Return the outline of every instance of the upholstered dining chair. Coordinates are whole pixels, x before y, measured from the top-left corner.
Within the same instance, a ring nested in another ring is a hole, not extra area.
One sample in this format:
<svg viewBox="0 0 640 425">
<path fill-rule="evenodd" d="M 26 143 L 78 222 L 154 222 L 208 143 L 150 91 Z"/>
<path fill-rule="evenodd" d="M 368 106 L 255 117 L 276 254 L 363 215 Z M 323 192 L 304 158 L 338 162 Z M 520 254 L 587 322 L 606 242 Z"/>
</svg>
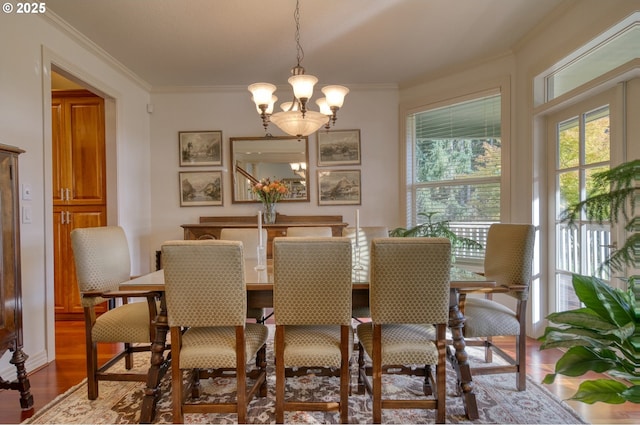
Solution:
<svg viewBox="0 0 640 425">
<path fill-rule="evenodd" d="M 273 242 L 274 270 L 275 355 L 276 377 L 276 423 L 283 423 L 285 411 L 296 410 L 327 411 L 339 410 L 340 423 L 348 423 L 348 400 L 350 385 L 349 367 L 353 346 L 353 329 L 351 325 L 351 244 L 347 238 L 339 237 L 308 238 L 304 237 L 276 237 Z M 293 401 L 285 398 L 285 379 L 289 376 L 309 374 L 308 368 L 323 371 L 332 376 L 339 371 L 340 381 L 340 401 L 322 400 Z"/>
<path fill-rule="evenodd" d="M 388 226 L 366 226 L 364 227 L 359 227 L 359 231 L 356 236 L 356 228 L 352 227 L 348 227 L 343 229 L 342 235 L 350 239 L 352 243 L 352 260 L 354 268 L 353 275 L 353 281 L 363 281 L 368 282 L 370 273 L 370 250 L 371 240 L 375 238 L 383 238 L 389 236 Z M 367 307 L 354 307 L 352 313 L 354 319 L 362 323 L 361 318 L 370 318 L 370 309 Z"/>
<path fill-rule="evenodd" d="M 128 372 L 116 373 L 108 370 L 124 357 L 126 370 L 133 368 L 133 352 L 150 351 L 150 345 L 155 335 L 155 327 L 151 324 L 157 313 L 157 300 L 160 294 L 144 291 L 119 291 L 119 284 L 130 279 L 130 253 L 127 239 L 124 230 L 117 226 L 76 228 L 70 233 L 78 286 L 84 313 L 86 341 L 86 361 L 88 397 L 92 401 L 98 397 L 100 380 L 107 381 L 147 381 L 147 371 L 137 374 Z M 102 365 L 98 364 L 98 345 L 102 343 L 124 343 L 124 348 Z M 123 304 L 98 315 L 95 308 L 106 301 L 119 298 Z M 128 297 L 147 298 L 146 302 L 128 302 Z"/>
<path fill-rule="evenodd" d="M 479 366 L 471 369 L 473 375 L 515 372 L 517 390 L 522 391 L 526 389 L 526 310 L 532 271 L 533 254 L 535 239 L 535 226 L 527 224 L 491 224 L 487 236 L 484 265 L 484 273 L 485 277 L 496 281 L 496 287 L 483 291 L 484 297 L 471 297 L 464 293 L 460 294 L 460 307 L 465 317 L 463 332 L 467 346 L 482 346 L 485 350 L 485 361 L 491 364 L 493 351 L 510 364 L 503 366 Z M 492 336 L 515 336 L 515 356 L 511 356 L 492 342 Z M 493 294 L 505 294 L 516 303 L 514 309 L 492 299 Z"/>
<path fill-rule="evenodd" d="M 436 409 L 436 423 L 444 423 L 446 402 L 446 331 L 449 315 L 449 284 L 451 253 L 450 241 L 445 238 L 378 238 L 372 240 L 370 292 L 371 322 L 359 324 L 357 328 L 359 343 L 359 387 L 364 386 L 373 396 L 372 411 L 374 424 L 382 421 L 382 409 L 403 409 L 407 408 Z M 423 387 L 425 398 L 383 398 L 382 373 L 396 373 L 425 376 Z M 367 365 L 365 354 L 369 357 L 371 366 Z"/>
<path fill-rule="evenodd" d="M 331 227 L 320 226 L 318 227 L 288 227 L 286 232 L 286 236 L 291 237 L 332 237 L 332 231 Z"/>
<path fill-rule="evenodd" d="M 244 259 L 257 259 L 257 247 L 259 246 L 260 236 L 258 230 L 254 228 L 223 228 L 220 232 L 220 240 L 232 240 L 241 241 L 243 246 Z M 270 315 L 265 309 L 259 308 L 247 308 L 247 317 L 255 319 L 259 323 L 264 323 Z M 267 230 L 263 228 L 262 231 L 262 240 L 265 247 L 267 243 Z"/>
<path fill-rule="evenodd" d="M 207 412 L 226 413 L 237 412 L 238 423 L 246 423 L 247 405 L 255 395 L 266 396 L 266 343 L 268 335 L 268 328 L 261 324 L 246 322 L 246 285 L 244 274 L 243 245 L 238 241 L 202 240 L 165 241 L 162 246 L 168 318 L 171 336 L 173 422 L 180 423 L 184 421 L 184 413 L 203 413 Z M 203 378 L 227 377 L 229 372 L 235 372 L 237 389 L 234 401 L 196 401 L 199 396 L 199 381 Z M 186 393 L 183 379 L 184 371 L 188 371 L 187 385 L 191 386 L 191 398 Z M 247 367 L 247 363 L 255 358 L 255 367 Z M 247 387 L 249 378 L 254 383 Z"/>
</svg>

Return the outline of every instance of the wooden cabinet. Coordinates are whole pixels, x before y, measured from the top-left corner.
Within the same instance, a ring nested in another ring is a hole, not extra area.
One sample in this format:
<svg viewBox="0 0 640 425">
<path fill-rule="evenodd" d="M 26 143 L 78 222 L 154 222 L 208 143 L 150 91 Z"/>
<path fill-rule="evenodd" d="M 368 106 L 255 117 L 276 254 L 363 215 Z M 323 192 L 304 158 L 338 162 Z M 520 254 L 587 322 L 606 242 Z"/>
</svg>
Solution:
<svg viewBox="0 0 640 425">
<path fill-rule="evenodd" d="M 73 319 L 75 315 L 83 313 L 76 277 L 75 265 L 72 252 L 70 233 L 75 228 L 106 226 L 106 208 L 93 206 L 72 206 L 68 207 L 56 206 L 54 210 L 53 226 L 54 230 L 54 281 L 54 292 L 55 310 L 57 319 Z M 106 307 L 96 307 L 96 312 L 104 312 Z"/>
<path fill-rule="evenodd" d="M 106 204 L 105 160 L 104 100 L 85 91 L 65 91 L 52 93 L 52 123 L 53 195 L 54 205 L 102 205 Z"/>
<path fill-rule="evenodd" d="M 267 231 L 267 257 L 272 258 L 272 242 L 275 237 L 282 236 L 286 236 L 288 227 L 331 227 L 332 231 L 332 236 L 341 236 L 343 228 L 347 226 L 341 215 L 294 216 L 277 213 L 275 224 L 262 224 Z M 221 228 L 249 228 L 253 227 L 257 228 L 257 216 L 207 216 L 199 218 L 199 223 L 191 224 L 184 224 L 181 226 L 184 230 L 184 239 L 219 239 Z"/>
<path fill-rule="evenodd" d="M 52 93 L 52 150 L 54 225 L 54 291 L 56 319 L 82 319 L 78 315 L 83 312 L 75 275 L 75 268 L 70 240 L 70 233 L 73 228 L 106 226 L 106 173 L 104 111 L 104 99 L 83 90 L 57 91 Z"/>
<path fill-rule="evenodd" d="M 19 213 L 18 156 L 22 150 L 6 145 L 0 145 L 0 229 L 2 236 L 0 259 L 0 358 L 9 349 L 13 354 L 9 363 L 16 365 L 17 373 L 17 379 L 13 381 L 6 381 L 0 377 L 0 389 L 11 389 L 20 391 L 20 404 L 23 409 L 30 409 L 33 405 L 33 397 L 30 392 L 30 386 L 24 364 L 28 357 L 23 351 L 21 278 Z"/>
</svg>

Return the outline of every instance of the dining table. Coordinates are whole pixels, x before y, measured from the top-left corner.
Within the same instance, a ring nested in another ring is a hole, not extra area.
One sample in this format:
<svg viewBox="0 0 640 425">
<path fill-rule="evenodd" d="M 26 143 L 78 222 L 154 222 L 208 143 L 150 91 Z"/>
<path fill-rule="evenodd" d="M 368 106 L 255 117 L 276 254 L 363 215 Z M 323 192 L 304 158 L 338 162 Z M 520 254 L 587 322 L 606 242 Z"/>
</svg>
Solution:
<svg viewBox="0 0 640 425">
<path fill-rule="evenodd" d="M 463 397 L 466 415 L 469 420 L 478 419 L 478 410 L 463 332 L 465 318 L 459 307 L 459 294 L 462 289 L 466 291 L 493 287 L 496 283 L 481 275 L 453 265 L 450 274 L 449 329 L 451 334 L 451 345 L 447 350 L 447 356 L 457 375 L 457 393 Z M 160 385 L 161 380 L 170 366 L 170 356 L 167 343 L 168 325 L 166 301 L 164 295 L 164 273 L 162 269 L 124 282 L 120 286 L 120 290 L 143 290 L 157 292 L 160 296 L 160 306 L 158 314 L 153 323 L 155 327 L 155 338 L 151 347 L 151 359 L 141 408 L 140 423 L 151 423 L 155 416 L 156 406 L 161 394 Z M 270 260 L 265 268 L 257 268 L 257 260 L 245 259 L 245 275 L 247 299 L 247 308 L 273 308 L 273 267 Z M 355 264 L 352 276 L 352 307 L 369 307 L 369 293 L 368 272 Z"/>
</svg>

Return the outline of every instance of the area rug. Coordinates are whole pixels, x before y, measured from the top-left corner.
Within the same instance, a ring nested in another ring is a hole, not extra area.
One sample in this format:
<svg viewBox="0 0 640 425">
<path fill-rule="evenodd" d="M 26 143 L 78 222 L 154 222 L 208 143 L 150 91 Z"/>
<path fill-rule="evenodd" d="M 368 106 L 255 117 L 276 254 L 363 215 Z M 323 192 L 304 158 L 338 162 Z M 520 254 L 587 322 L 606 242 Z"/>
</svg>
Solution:
<svg viewBox="0 0 640 425">
<path fill-rule="evenodd" d="M 472 423 L 465 417 L 462 399 L 455 394 L 455 372 L 449 367 L 447 373 L 447 423 L 550 424 L 566 424 L 585 423 L 569 406 L 531 379 L 527 380 L 527 390 L 523 392 L 516 391 L 514 374 L 474 376 L 474 385 L 480 418 Z M 82 382 L 54 400 L 23 423 L 36 424 L 123 424 L 138 423 L 143 395 L 144 384 L 131 382 L 100 382 L 98 399 L 91 401 L 87 399 L 86 382 Z M 287 379 L 287 395 L 304 400 L 337 400 L 338 378 L 309 376 Z M 254 399 L 248 407 L 248 423 L 275 423 L 275 380 L 271 345 L 268 351 L 268 397 Z M 372 423 L 371 400 L 368 394 L 357 394 L 357 362 L 354 360 L 352 370 L 352 395 L 349 402 L 349 419 L 351 423 Z M 398 397 L 422 395 L 422 379 L 405 376 L 394 376 L 384 380 L 385 394 L 392 394 Z M 385 410 L 383 412 L 383 423 L 404 424 L 434 423 L 434 412 L 430 410 Z M 285 412 L 286 423 L 340 423 L 338 413 L 312 412 Z M 203 392 L 209 397 L 219 399 L 235 394 L 235 378 L 201 381 Z M 170 373 L 161 381 L 162 395 L 157 407 L 155 423 L 172 423 Z M 185 414 L 185 423 L 219 424 L 237 422 L 236 414 Z M 140 371 L 148 368 L 148 354 L 137 354 L 134 367 Z M 471 363 L 480 362 L 481 351 L 475 348 L 468 348 Z"/>
</svg>

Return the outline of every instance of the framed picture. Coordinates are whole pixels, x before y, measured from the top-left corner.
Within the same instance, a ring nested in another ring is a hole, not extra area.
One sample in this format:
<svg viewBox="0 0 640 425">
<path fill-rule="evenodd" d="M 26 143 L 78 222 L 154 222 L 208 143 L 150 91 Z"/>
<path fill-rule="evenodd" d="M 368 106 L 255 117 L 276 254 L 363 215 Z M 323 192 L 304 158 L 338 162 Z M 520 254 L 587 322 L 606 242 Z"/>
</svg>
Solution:
<svg viewBox="0 0 640 425">
<path fill-rule="evenodd" d="M 180 206 L 219 206 L 223 205 L 222 188 L 222 171 L 185 171 L 179 173 L 180 202 Z"/>
<path fill-rule="evenodd" d="M 318 192 L 318 205 L 361 205 L 361 174 L 360 170 L 317 170 Z"/>
<path fill-rule="evenodd" d="M 318 166 L 355 165 L 361 164 L 360 130 L 338 130 L 322 131 L 317 132 L 318 160 Z"/>
<path fill-rule="evenodd" d="M 310 202 L 311 183 L 312 179 L 308 168 L 309 160 L 308 137 L 284 136 L 269 136 L 265 137 L 229 137 L 230 167 L 230 173 L 232 180 L 232 194 L 231 198 L 233 203 L 258 203 L 259 201 L 251 189 L 253 184 L 263 179 L 278 180 L 285 183 L 289 189 L 289 193 L 278 202 Z"/>
<path fill-rule="evenodd" d="M 222 131 L 185 131 L 179 133 L 179 158 L 180 156 L 179 166 L 211 166 L 222 165 Z"/>
</svg>

